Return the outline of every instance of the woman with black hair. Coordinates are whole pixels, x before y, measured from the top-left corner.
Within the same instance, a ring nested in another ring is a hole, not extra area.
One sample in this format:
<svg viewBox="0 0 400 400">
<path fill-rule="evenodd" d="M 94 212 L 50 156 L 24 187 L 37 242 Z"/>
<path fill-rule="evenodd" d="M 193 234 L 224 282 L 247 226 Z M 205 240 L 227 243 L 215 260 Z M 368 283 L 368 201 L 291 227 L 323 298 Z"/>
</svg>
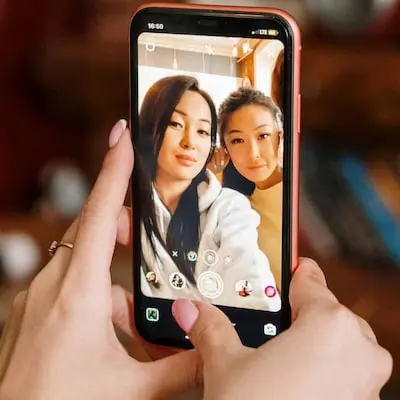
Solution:
<svg viewBox="0 0 400 400">
<path fill-rule="evenodd" d="M 268 259 L 258 246 L 257 231 L 259 216 L 253 211 L 247 198 L 234 190 L 223 188 L 213 173 L 207 170 L 206 166 L 214 153 L 217 131 L 217 116 L 215 107 L 209 95 L 199 88 L 198 82 L 194 77 L 179 75 L 164 78 L 155 83 L 148 91 L 142 103 L 139 119 L 139 138 L 136 144 L 136 174 L 141 174 L 140 205 L 142 264 L 141 288 L 145 296 L 171 299 L 182 298 L 207 301 L 219 305 L 277 311 L 281 308 L 281 302 L 269 264 Z M 251 295 L 243 297 L 235 291 L 238 281 L 247 280 L 252 287 Z"/>
<path fill-rule="evenodd" d="M 250 200 L 252 208 L 260 215 L 260 223 L 258 227 L 258 234 L 259 246 L 267 256 L 278 287 L 281 288 L 282 252 L 282 214 L 283 192 L 282 178 L 283 158 L 283 125 L 281 111 L 271 98 L 260 91 L 250 88 L 240 88 L 228 96 L 220 105 L 219 114 L 220 138 L 222 144 L 228 152 L 230 159 L 223 173 L 223 187 L 234 189 L 247 196 Z"/>
</svg>

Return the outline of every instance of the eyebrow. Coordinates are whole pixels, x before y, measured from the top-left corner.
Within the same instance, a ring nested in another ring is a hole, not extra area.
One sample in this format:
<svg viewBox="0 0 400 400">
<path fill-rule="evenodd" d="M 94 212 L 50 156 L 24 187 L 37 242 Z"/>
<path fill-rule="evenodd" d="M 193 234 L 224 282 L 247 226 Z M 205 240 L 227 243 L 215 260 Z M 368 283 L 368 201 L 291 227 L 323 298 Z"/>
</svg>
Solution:
<svg viewBox="0 0 400 400">
<path fill-rule="evenodd" d="M 266 127 L 273 127 L 273 125 L 269 124 L 262 124 L 253 129 L 256 130 L 254 131 L 259 130 Z M 228 132 L 227 131 L 227 135 L 235 133 L 243 133 L 243 131 L 235 129 L 233 129 Z"/>
<path fill-rule="evenodd" d="M 185 117 L 189 116 L 184 112 L 178 109 L 176 109 L 173 111 Z M 207 123 L 211 125 L 211 124 L 210 120 L 201 118 L 198 120 L 206 123 Z"/>
</svg>

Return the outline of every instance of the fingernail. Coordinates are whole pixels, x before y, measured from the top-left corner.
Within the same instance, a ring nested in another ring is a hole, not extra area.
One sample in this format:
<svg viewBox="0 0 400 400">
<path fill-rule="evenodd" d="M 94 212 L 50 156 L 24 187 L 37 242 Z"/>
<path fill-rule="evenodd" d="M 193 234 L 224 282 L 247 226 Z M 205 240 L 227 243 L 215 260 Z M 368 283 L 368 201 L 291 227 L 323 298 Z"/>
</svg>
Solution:
<svg viewBox="0 0 400 400">
<path fill-rule="evenodd" d="M 299 257 L 299 265 L 295 271 L 302 271 L 301 275 L 309 280 L 314 280 L 323 285 L 326 286 L 327 284 L 325 276 L 323 272 L 316 261 L 310 258 L 304 257 Z"/>
<path fill-rule="evenodd" d="M 183 299 L 179 299 L 181 300 L 176 300 L 173 304 L 172 309 L 172 313 L 176 321 L 180 327 L 184 332 L 189 333 L 197 320 L 199 315 L 199 311 L 197 307 L 189 300 Z"/>
<path fill-rule="evenodd" d="M 311 266 L 316 267 L 319 269 L 319 266 L 317 262 L 313 259 L 306 257 L 299 257 L 299 267 L 302 264 L 307 264 Z"/>
<path fill-rule="evenodd" d="M 110 150 L 112 148 L 117 144 L 121 137 L 127 126 L 127 122 L 125 119 L 121 119 L 115 124 L 110 133 L 109 138 L 109 146 Z"/>
<path fill-rule="evenodd" d="M 292 272 L 292 276 L 298 271 L 301 266 L 307 264 L 315 266 L 319 267 L 318 266 L 318 264 L 313 259 L 306 257 L 299 257 L 297 266 L 294 268 Z"/>
</svg>

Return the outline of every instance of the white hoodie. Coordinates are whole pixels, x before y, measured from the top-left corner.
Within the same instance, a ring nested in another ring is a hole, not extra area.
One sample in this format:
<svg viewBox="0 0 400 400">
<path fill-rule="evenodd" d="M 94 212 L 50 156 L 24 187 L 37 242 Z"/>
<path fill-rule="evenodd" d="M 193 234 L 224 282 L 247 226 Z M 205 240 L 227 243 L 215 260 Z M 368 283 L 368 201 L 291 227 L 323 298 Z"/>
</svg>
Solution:
<svg viewBox="0 0 400 400">
<path fill-rule="evenodd" d="M 144 296 L 169 299 L 185 298 L 193 300 L 203 300 L 217 305 L 273 311 L 279 311 L 281 307 L 281 301 L 267 257 L 258 247 L 258 239 L 257 228 L 260 222 L 260 216 L 251 208 L 249 200 L 239 192 L 227 188 L 223 188 L 213 173 L 207 171 L 209 182 L 203 182 L 198 185 L 200 220 L 200 240 L 195 268 L 195 278 L 197 285 L 193 285 L 184 278 L 183 287 L 179 289 L 174 288 L 169 282 L 171 276 L 179 271 L 173 259 L 173 254 L 169 254 L 159 241 L 154 237 L 154 241 L 160 259 L 155 257 L 143 227 L 142 230 L 142 243 L 146 272 L 141 268 L 141 286 Z M 157 221 L 161 236 L 165 240 L 168 227 L 171 219 L 171 215 L 154 190 L 154 198 Z M 247 296 L 243 297 L 238 294 L 237 289 L 239 281 L 247 281 L 251 286 L 252 292 Z M 205 275 L 212 275 L 208 282 L 214 290 L 206 297 L 200 292 L 197 286 L 205 288 L 207 279 Z M 146 280 L 147 271 L 153 271 L 157 277 L 158 285 L 154 285 Z M 204 259 L 206 254 L 213 254 L 212 263 L 206 263 Z M 199 276 L 206 272 L 212 272 L 202 276 L 199 282 Z M 214 286 L 217 281 L 219 290 Z"/>
</svg>

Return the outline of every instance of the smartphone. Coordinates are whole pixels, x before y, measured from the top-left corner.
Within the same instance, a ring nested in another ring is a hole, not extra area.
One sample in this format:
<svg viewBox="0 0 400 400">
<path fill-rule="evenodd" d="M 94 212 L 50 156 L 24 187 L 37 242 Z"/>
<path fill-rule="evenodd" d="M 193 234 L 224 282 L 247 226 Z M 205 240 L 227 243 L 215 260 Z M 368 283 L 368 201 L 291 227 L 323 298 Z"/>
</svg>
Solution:
<svg viewBox="0 0 400 400">
<path fill-rule="evenodd" d="M 298 264 L 297 243 L 298 215 L 298 175 L 300 120 L 300 36 L 298 27 L 290 16 L 279 10 L 263 8 L 160 4 L 152 4 L 140 8 L 133 17 L 130 28 L 130 119 L 135 156 L 135 164 L 132 177 L 133 221 L 133 244 L 134 318 L 139 335 L 151 343 L 182 348 L 192 348 L 190 338 L 181 331 L 170 312 L 173 301 L 180 298 L 208 302 L 220 308 L 231 321 L 243 343 L 256 348 L 289 327 L 291 320 L 288 292 L 292 271 Z"/>
</svg>

